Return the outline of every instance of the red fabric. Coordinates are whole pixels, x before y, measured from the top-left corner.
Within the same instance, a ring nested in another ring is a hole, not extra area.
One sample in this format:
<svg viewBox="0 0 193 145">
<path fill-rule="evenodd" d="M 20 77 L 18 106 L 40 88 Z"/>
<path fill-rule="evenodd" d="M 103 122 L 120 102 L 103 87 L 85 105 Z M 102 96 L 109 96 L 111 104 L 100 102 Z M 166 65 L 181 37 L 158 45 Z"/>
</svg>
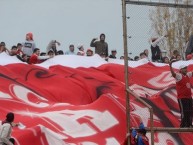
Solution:
<svg viewBox="0 0 193 145">
<path fill-rule="evenodd" d="M 111 144 L 119 145 L 125 143 L 127 131 L 126 123 L 126 108 L 124 78 L 124 66 L 120 65 L 110 64 L 103 65 L 97 68 L 72 68 L 60 66 L 55 66 L 45 69 L 34 65 L 18 64 L 13 64 L 5 66 L 0 66 L 0 120 L 4 120 L 7 112 L 14 112 L 15 116 L 15 122 L 21 122 L 27 127 L 22 130 L 13 127 L 13 135 L 17 145 L 35 145 L 45 145 L 54 144 L 58 145 L 67 144 L 96 144 L 100 145 Z M 129 79 L 130 88 L 152 107 L 154 112 L 154 127 L 179 127 L 180 121 L 180 116 L 175 87 L 175 81 L 170 72 L 168 66 L 162 67 L 157 67 L 150 63 L 136 68 L 129 68 L 130 81 Z M 130 93 L 130 108 L 131 114 L 130 118 L 131 123 L 131 127 L 137 127 L 141 119 L 146 127 L 150 126 L 149 110 L 141 104 Z M 170 134 L 162 135 L 162 133 L 156 133 L 154 142 L 157 144 L 168 144 L 168 141 L 171 145 L 180 144 L 192 144 L 193 133 Z M 190 71 L 193 66 L 189 66 Z"/>
<path fill-rule="evenodd" d="M 29 64 L 37 64 L 41 62 L 38 60 L 38 56 L 36 54 L 32 54 L 30 57 L 29 62 Z"/>
<path fill-rule="evenodd" d="M 191 98 L 191 90 L 190 86 L 191 88 L 190 82 L 190 78 L 186 75 L 187 76 L 182 75 L 182 79 L 178 82 L 176 82 L 176 88 L 177 92 L 178 96 L 177 94 L 178 99 L 185 98 Z"/>
</svg>

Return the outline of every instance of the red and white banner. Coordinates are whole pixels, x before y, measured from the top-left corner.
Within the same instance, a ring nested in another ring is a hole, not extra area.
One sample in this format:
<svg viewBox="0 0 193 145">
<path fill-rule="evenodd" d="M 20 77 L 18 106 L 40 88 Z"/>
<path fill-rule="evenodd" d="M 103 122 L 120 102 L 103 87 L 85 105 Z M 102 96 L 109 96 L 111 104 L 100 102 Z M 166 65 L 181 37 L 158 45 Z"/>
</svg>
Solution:
<svg viewBox="0 0 193 145">
<path fill-rule="evenodd" d="M 0 61 L 0 121 L 4 120 L 7 112 L 14 112 L 15 116 L 15 122 L 20 122 L 26 126 L 24 129 L 14 128 L 12 134 L 16 141 L 16 145 L 95 145 L 117 145 L 124 144 L 126 137 L 126 120 L 124 74 L 124 66 L 119 64 L 112 63 L 108 63 L 94 56 L 90 58 L 79 56 L 74 56 L 74 60 L 68 56 L 58 56 L 38 66 L 19 63 L 4 62 Z M 129 67 L 129 80 L 130 88 L 137 94 L 141 96 L 149 104 L 153 107 L 154 113 L 154 126 L 159 127 L 179 127 L 180 117 L 178 105 L 176 97 L 175 82 L 170 73 L 169 67 L 165 65 L 161 66 L 157 66 L 152 63 L 144 63 L 134 67 Z M 155 145 L 176 145 L 191 144 L 193 135 L 186 133 L 179 134 L 155 133 Z M 137 128 L 141 117 L 146 127 L 150 125 L 149 114 L 148 109 L 137 101 L 132 95 L 131 98 L 131 125 Z M 3 59 L 9 59 L 9 56 L 1 55 Z M 189 65 L 188 69 L 192 70 L 193 66 Z M 70 65 L 63 65 L 67 63 Z"/>
</svg>

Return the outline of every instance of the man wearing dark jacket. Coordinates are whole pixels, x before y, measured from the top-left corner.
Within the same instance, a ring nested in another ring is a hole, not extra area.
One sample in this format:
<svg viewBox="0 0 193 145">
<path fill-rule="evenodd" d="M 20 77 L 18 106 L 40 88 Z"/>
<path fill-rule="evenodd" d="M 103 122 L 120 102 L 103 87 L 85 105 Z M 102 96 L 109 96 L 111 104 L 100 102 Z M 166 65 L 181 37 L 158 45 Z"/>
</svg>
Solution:
<svg viewBox="0 0 193 145">
<path fill-rule="evenodd" d="M 106 57 L 108 57 L 108 45 L 105 41 L 105 34 L 101 34 L 100 36 L 100 40 L 99 41 L 95 41 L 98 39 L 96 38 L 95 38 L 91 41 L 90 46 L 91 47 L 95 47 L 95 53 L 100 55 L 101 56 L 103 54 L 105 54 Z"/>
<path fill-rule="evenodd" d="M 111 56 L 110 54 L 109 58 L 116 59 L 117 50 L 116 52 L 116 50 L 112 50 L 111 52 Z"/>
<path fill-rule="evenodd" d="M 166 37 L 168 36 L 166 35 L 164 36 L 163 36 L 159 38 L 152 38 L 151 42 L 151 46 L 152 60 L 154 62 L 160 62 L 162 58 L 162 56 L 160 48 L 158 44 Z"/>
</svg>

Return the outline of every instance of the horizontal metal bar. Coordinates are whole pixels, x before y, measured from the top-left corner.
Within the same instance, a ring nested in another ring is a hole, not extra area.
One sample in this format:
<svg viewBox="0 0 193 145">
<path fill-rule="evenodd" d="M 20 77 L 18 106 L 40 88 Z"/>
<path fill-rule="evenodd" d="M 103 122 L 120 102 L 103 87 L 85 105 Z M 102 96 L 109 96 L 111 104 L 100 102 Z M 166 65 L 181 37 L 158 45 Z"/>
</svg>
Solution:
<svg viewBox="0 0 193 145">
<path fill-rule="evenodd" d="M 126 4 L 141 5 L 155 6 L 166 7 L 182 8 L 193 8 L 193 5 L 191 4 L 186 4 L 172 3 L 174 4 L 170 3 L 156 2 L 152 2 L 138 1 L 126 0 Z"/>
<path fill-rule="evenodd" d="M 162 132 L 177 133 L 182 133 L 180 132 L 187 133 L 192 133 L 193 132 L 193 128 L 179 128 L 165 127 L 153 127 L 154 132 Z M 150 132 L 151 130 L 151 128 L 149 127 L 147 127 L 145 128 L 147 132 Z M 136 128 L 136 130 L 139 130 L 139 128 Z M 130 130 L 132 130 L 131 128 Z"/>
</svg>

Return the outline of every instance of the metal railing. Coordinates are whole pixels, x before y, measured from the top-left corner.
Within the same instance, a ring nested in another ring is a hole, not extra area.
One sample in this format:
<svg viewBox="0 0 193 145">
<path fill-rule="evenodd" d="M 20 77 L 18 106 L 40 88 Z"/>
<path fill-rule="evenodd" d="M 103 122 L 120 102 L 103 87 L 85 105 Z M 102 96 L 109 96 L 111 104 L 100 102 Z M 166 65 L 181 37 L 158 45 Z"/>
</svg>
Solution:
<svg viewBox="0 0 193 145">
<path fill-rule="evenodd" d="M 153 125 L 154 127 L 153 122 L 153 108 L 142 99 L 141 98 L 141 97 L 134 93 L 132 90 L 128 89 L 127 88 L 127 92 L 131 94 L 133 96 L 139 101 L 143 104 L 149 109 L 150 115 L 150 128 L 146 128 L 148 129 L 146 130 L 151 132 L 151 145 L 154 145 L 154 129 Z"/>
<path fill-rule="evenodd" d="M 154 127 L 153 120 L 153 108 L 147 103 L 139 96 L 131 90 L 129 89 L 127 89 L 128 94 L 129 93 L 134 97 L 148 108 L 150 113 L 150 127 L 145 127 L 146 131 L 150 132 L 151 136 L 151 145 L 154 145 L 154 133 L 157 132 L 161 132 L 176 133 L 191 133 L 193 132 L 193 128 L 181 128 L 165 127 Z M 130 130 L 131 132 L 131 129 Z"/>
</svg>

